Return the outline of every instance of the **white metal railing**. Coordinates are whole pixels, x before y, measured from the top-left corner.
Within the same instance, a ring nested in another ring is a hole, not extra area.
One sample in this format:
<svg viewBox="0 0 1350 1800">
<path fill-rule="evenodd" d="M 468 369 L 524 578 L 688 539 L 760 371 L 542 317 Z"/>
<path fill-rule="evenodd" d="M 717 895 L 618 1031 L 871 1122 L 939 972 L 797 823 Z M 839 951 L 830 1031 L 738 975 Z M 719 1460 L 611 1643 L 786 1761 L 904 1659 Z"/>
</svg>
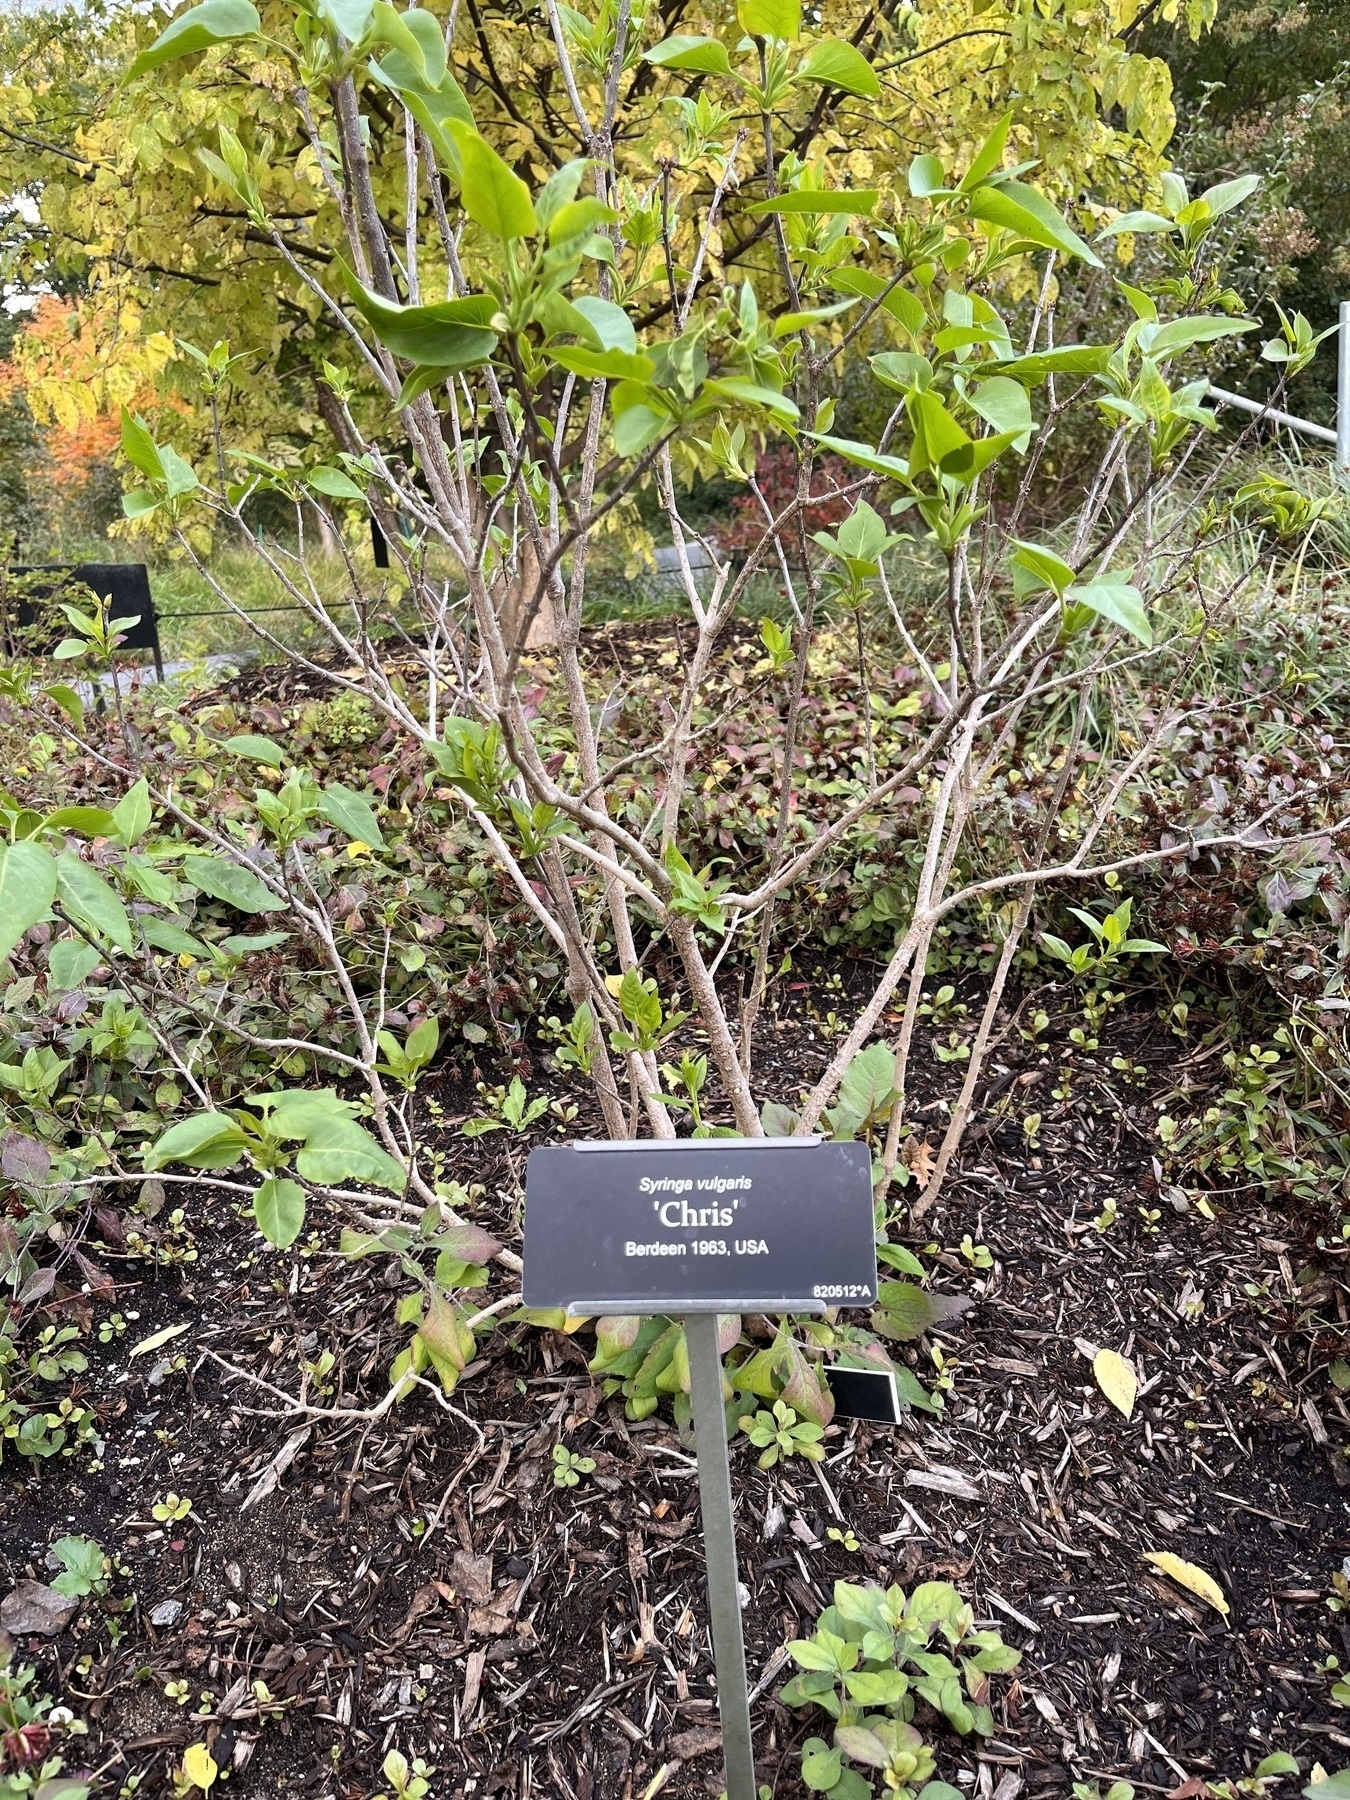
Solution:
<svg viewBox="0 0 1350 1800">
<path fill-rule="evenodd" d="M 1342 301 L 1339 307 L 1337 407 L 1336 426 L 1334 430 L 1210 384 L 1207 392 L 1220 404 L 1234 407 L 1271 422 L 1335 446 L 1335 462 L 1338 469 L 1350 472 L 1350 301 Z"/>
</svg>

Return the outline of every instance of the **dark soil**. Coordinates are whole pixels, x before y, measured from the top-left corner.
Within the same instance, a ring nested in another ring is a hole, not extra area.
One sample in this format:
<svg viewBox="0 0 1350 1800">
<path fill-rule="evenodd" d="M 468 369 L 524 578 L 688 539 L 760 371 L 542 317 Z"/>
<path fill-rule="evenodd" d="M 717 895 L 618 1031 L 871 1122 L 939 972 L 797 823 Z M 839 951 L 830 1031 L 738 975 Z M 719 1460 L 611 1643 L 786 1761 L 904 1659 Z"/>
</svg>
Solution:
<svg viewBox="0 0 1350 1800">
<path fill-rule="evenodd" d="M 170 1794 L 169 1769 L 196 1740 L 234 1772 L 227 1793 L 352 1797 L 383 1792 L 378 1769 L 390 1745 L 436 1764 L 435 1796 L 632 1800 L 717 1794 L 721 1777 L 692 1460 L 665 1416 L 632 1425 L 586 1370 L 590 1341 L 509 1323 L 494 1334 L 449 1401 L 422 1392 L 373 1420 L 407 1329 L 394 1318 L 406 1281 L 389 1257 L 350 1262 L 313 1245 L 273 1254 L 215 1190 L 187 1202 L 195 1261 L 107 1259 L 127 1333 L 93 1355 L 89 1384 L 107 1442 L 103 1463 L 7 1464 L 0 1576 L 47 1578 L 47 1545 L 69 1531 L 93 1535 L 118 1562 L 112 1596 L 135 1602 L 115 1618 L 93 1601 L 56 1642 L 19 1645 L 91 1728 L 91 1761 L 111 1787 L 139 1774 L 138 1799 Z M 992 1055 L 987 1096 L 948 1192 L 914 1237 L 941 1288 L 975 1302 L 963 1320 L 905 1351 L 927 1383 L 947 1389 L 940 1421 L 913 1413 L 904 1428 L 832 1426 L 826 1464 L 760 1472 L 744 1439 L 732 1447 L 758 1756 L 776 1796 L 799 1796 L 796 1747 L 824 1724 L 781 1706 L 787 1641 L 810 1630 L 836 1579 L 949 1579 L 1025 1656 L 1016 1676 L 994 1680 L 995 1738 L 962 1741 L 935 1727 L 939 1775 L 988 1800 L 1115 1776 L 1164 1793 L 1195 1776 L 1240 1778 L 1274 1748 L 1335 1768 L 1350 1748 L 1328 1662 L 1350 1662 L 1350 1634 L 1326 1601 L 1350 1544 L 1346 1409 L 1326 1376 L 1346 1313 L 1338 1250 L 1316 1247 L 1318 1224 L 1216 1196 L 1210 1219 L 1178 1194 L 1160 1194 L 1151 1158 L 1158 1105 L 1176 1087 L 1185 1047 L 1144 1010 L 1115 1017 L 1100 1053 L 1076 1053 L 1072 1093 L 1060 1076 L 1063 1020 L 1050 1023 L 1051 1052 L 1009 1027 Z M 419 1090 L 453 1176 L 482 1186 L 474 1214 L 516 1250 L 525 1141 L 457 1136 L 472 1090 L 443 1072 Z M 786 985 L 762 1038 L 788 1097 L 826 1057 L 829 1012 L 864 972 L 841 966 Z M 1098 1392 L 1089 1360 L 1099 1346 L 1128 1355 L 1141 1375 L 1141 1398 L 1129 1423 Z M 1149 1567 L 1146 1550 L 1171 1550 L 1222 1584 L 1228 1618 Z M 953 1076 L 923 1049 L 915 1114 L 936 1145 Z M 310 1403 L 357 1410 L 325 1421 L 294 1412 L 306 1365 L 330 1349 L 337 1363 Z M 597 1463 L 579 1488 L 555 1488 L 550 1451 L 562 1439 Z M 171 1490 L 192 1500 L 187 1519 L 157 1524 L 150 1509 Z M 568 1096 L 564 1077 L 536 1066 L 530 1089 Z M 577 1092 L 576 1136 L 600 1135 L 586 1097 Z M 188 1330 L 139 1357 L 132 1348 L 172 1323 Z M 484 1305 L 515 1287 L 510 1267 L 495 1270 Z M 1043 1117 L 1034 1149 L 1020 1123 L 1033 1104 Z M 861 1545 L 854 1553 L 826 1534 L 847 1524 Z"/>
</svg>

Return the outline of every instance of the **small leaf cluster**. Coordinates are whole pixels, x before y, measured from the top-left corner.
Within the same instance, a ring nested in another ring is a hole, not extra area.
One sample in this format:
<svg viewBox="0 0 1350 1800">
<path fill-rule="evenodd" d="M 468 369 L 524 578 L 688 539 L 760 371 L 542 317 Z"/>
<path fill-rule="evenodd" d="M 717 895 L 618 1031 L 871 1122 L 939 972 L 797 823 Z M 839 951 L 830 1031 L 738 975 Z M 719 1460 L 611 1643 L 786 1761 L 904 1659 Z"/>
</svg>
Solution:
<svg viewBox="0 0 1350 1800">
<path fill-rule="evenodd" d="M 972 1610 L 950 1583 L 923 1582 L 908 1596 L 896 1585 L 887 1590 L 840 1581 L 812 1636 L 788 1645 L 799 1672 L 782 1688 L 781 1699 L 795 1709 L 818 1705 L 836 1721 L 832 1742 L 810 1738 L 803 1748 L 802 1776 L 809 1789 L 840 1800 L 870 1800 L 874 1771 L 887 1795 L 943 1800 L 953 1791 L 930 1781 L 936 1763 L 932 1751 L 912 1724 L 916 1698 L 928 1702 L 959 1734 L 991 1735 L 994 1721 L 988 1705 L 989 1676 L 1014 1670 L 1022 1658 L 992 1630 L 974 1630 Z"/>
<path fill-rule="evenodd" d="M 799 1420 L 794 1409 L 780 1399 L 773 1402 L 772 1412 L 760 1409 L 752 1415 L 741 1415 L 738 1422 L 752 1444 L 761 1451 L 757 1465 L 767 1470 L 795 1455 L 814 1462 L 824 1461 L 823 1428 L 809 1420 Z"/>
<path fill-rule="evenodd" d="M 552 1453 L 552 1460 L 554 1464 L 553 1477 L 555 1486 L 562 1488 L 573 1488 L 579 1485 L 583 1478 L 594 1471 L 596 1464 L 593 1458 L 570 1450 L 561 1443 L 554 1446 Z"/>
<path fill-rule="evenodd" d="M 278 1172 L 292 1165 L 304 1180 L 326 1187 L 355 1179 L 400 1194 L 406 1185 L 406 1170 L 357 1123 L 358 1106 L 329 1089 L 290 1089 L 255 1096 L 248 1106 L 194 1115 L 169 1128 L 145 1154 L 145 1168 L 151 1172 L 177 1162 L 208 1170 L 230 1169 L 245 1160 L 265 1177 L 253 1198 L 253 1214 L 260 1231 L 276 1248 L 289 1248 L 305 1225 L 306 1192 L 299 1182 Z"/>
</svg>

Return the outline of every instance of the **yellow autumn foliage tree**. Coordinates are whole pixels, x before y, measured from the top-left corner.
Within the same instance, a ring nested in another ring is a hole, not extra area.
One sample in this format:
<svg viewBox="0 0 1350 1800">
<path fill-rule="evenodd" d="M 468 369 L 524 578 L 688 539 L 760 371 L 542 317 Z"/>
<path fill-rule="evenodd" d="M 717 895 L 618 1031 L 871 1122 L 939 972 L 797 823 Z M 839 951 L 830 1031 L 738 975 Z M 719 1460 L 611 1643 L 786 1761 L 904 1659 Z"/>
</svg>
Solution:
<svg viewBox="0 0 1350 1800">
<path fill-rule="evenodd" d="M 56 417 L 96 406 L 140 364 L 163 385 L 198 400 L 198 364 L 163 350 L 175 338 L 205 348 L 225 337 L 248 357 L 233 369 L 230 442 L 274 455 L 311 437 L 332 408 L 318 379 L 324 359 L 352 360 L 303 274 L 325 275 L 341 226 L 336 192 L 337 130 L 319 82 L 308 119 L 296 119 L 293 64 L 269 50 L 266 35 L 289 29 L 290 8 L 262 5 L 263 41 L 217 49 L 157 68 L 151 80 L 125 81 L 128 66 L 164 26 L 166 13 L 104 3 L 10 20 L 0 28 L 0 182 L 36 197 L 41 222 L 15 256 L 19 280 L 39 281 L 54 268 L 83 288 L 78 324 L 99 347 L 102 387 L 78 394 L 79 376 L 44 372 L 36 406 Z M 832 179 L 899 194 L 916 151 L 961 166 L 1002 115 L 1011 112 L 1010 152 L 1036 166 L 1039 186 L 1090 225 L 1154 192 L 1174 123 L 1167 66 L 1137 50 L 1138 0 L 886 0 L 862 13 L 849 0 L 823 0 L 811 20 L 814 35 L 861 47 L 878 74 L 875 96 L 823 90 L 793 141 L 809 181 Z M 697 215 L 721 169 L 730 194 L 707 248 L 712 276 L 762 271 L 767 238 L 738 226 L 733 192 L 751 173 L 756 120 L 714 99 L 698 74 L 673 74 L 642 59 L 657 40 L 726 32 L 728 0 L 687 0 L 674 7 L 627 0 L 623 115 L 631 127 L 616 150 L 621 176 L 649 207 L 652 243 L 663 212 L 688 221 L 687 242 L 697 239 Z M 556 35 L 567 37 L 581 109 L 595 119 L 619 9 L 615 0 L 481 0 L 455 9 L 448 61 L 486 138 L 532 183 L 585 149 L 571 97 L 558 92 Z M 366 81 L 371 161 L 382 216 L 404 219 L 401 107 Z M 238 142 L 258 177 L 269 230 L 202 168 L 202 150 L 224 132 Z M 1218 0 L 1169 0 L 1157 11 L 1199 33 L 1211 22 Z M 413 208 L 429 219 L 430 196 L 419 193 Z M 127 351 L 132 319 L 141 342 Z"/>
</svg>

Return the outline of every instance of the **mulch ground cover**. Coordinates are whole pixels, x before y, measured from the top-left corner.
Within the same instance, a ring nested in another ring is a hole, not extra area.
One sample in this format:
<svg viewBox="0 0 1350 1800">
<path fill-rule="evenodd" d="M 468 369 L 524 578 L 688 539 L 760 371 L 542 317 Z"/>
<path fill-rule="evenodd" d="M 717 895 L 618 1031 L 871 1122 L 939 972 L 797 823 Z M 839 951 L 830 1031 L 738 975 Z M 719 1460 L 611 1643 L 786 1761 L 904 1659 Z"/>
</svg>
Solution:
<svg viewBox="0 0 1350 1800">
<path fill-rule="evenodd" d="M 49 1544 L 70 1532 L 94 1536 L 116 1563 L 112 1589 L 51 1639 L 19 1634 L 18 1651 L 90 1726 L 89 1759 L 111 1794 L 168 1795 L 185 1746 L 205 1741 L 238 1796 L 291 1793 L 342 1800 L 383 1792 L 379 1765 L 391 1745 L 436 1764 L 436 1799 L 678 1800 L 720 1792 L 720 1764 L 693 1457 L 666 1414 L 634 1424 L 585 1367 L 592 1339 L 503 1324 L 448 1400 L 425 1391 L 386 1411 L 387 1369 L 409 1336 L 395 1312 L 408 1283 L 391 1259 L 336 1256 L 337 1218 L 312 1241 L 276 1255 L 218 1190 L 178 1187 L 130 1250 L 113 1230 L 98 1257 L 118 1285 L 89 1306 L 86 1324 L 120 1314 L 126 1330 L 90 1350 L 77 1397 L 98 1409 L 102 1462 L 8 1463 L 0 1477 L 0 1591 L 52 1576 Z M 1350 1719 L 1331 1696 L 1350 1638 L 1332 1581 L 1350 1552 L 1350 1416 L 1329 1373 L 1347 1321 L 1342 1248 L 1321 1241 L 1327 1220 L 1261 1203 L 1256 1189 L 1199 1207 L 1158 1183 L 1156 1116 L 1200 1105 L 1218 1057 L 1172 1035 L 1146 1007 L 1112 1015 L 1095 1052 L 1068 1046 L 1072 996 L 1049 988 L 1000 1024 L 968 1140 L 941 1201 L 908 1235 L 941 1290 L 972 1302 L 964 1316 L 901 1352 L 946 1406 L 894 1429 L 837 1422 L 823 1463 L 760 1471 L 744 1438 L 731 1448 L 760 1778 L 795 1800 L 799 1743 L 829 1723 L 781 1705 L 787 1642 L 810 1631 L 836 1580 L 950 1581 L 1024 1656 L 1016 1675 L 993 1681 L 994 1737 L 960 1740 L 930 1719 L 940 1775 L 982 1800 L 1067 1794 L 1071 1784 L 1125 1778 L 1146 1792 L 1200 1794 L 1199 1780 L 1242 1777 L 1271 1749 L 1331 1768 L 1350 1762 Z M 476 1106 L 473 1081 L 509 1071 L 446 1065 L 419 1088 L 421 1138 L 476 1195 L 473 1214 L 517 1253 L 524 1156 L 548 1131 L 464 1140 L 457 1127 Z M 817 968 L 801 948 L 759 1031 L 760 1084 L 789 1099 L 818 1072 L 872 970 L 837 959 Z M 320 672 L 259 666 L 208 697 L 283 704 L 332 691 Z M 921 1041 L 910 1114 L 936 1147 L 961 1070 L 941 1067 Z M 529 1089 L 577 1104 L 572 1135 L 603 1135 L 593 1102 L 536 1048 Z M 1129 1357 L 1141 1382 L 1132 1419 L 1112 1409 L 1092 1378 L 1099 1347 Z M 1220 1582 L 1227 1616 L 1156 1571 L 1145 1552 L 1169 1550 Z M 683 648 L 643 630 L 608 629 L 602 655 L 627 668 Z M 596 1462 L 579 1487 L 555 1488 L 551 1452 L 560 1441 Z M 518 1285 L 510 1264 L 494 1268 L 485 1306 Z M 155 1517 L 171 1492 L 192 1502 L 186 1518 Z M 1017 1028 L 1040 1005 L 1051 1024 L 1030 1038 Z"/>
<path fill-rule="evenodd" d="M 70 1531 L 93 1535 L 116 1560 L 116 1616 L 91 1601 L 57 1638 L 18 1643 L 91 1728 L 90 1756 L 114 1792 L 134 1772 L 139 1796 L 166 1794 L 185 1745 L 207 1741 L 235 1793 L 351 1797 L 382 1792 L 378 1766 L 391 1744 L 436 1764 L 435 1795 L 637 1799 L 717 1794 L 720 1768 L 693 1458 L 664 1415 L 634 1425 L 585 1369 L 589 1340 L 508 1324 L 490 1337 L 451 1400 L 419 1394 L 381 1414 L 388 1366 L 408 1336 L 394 1314 L 405 1280 L 386 1257 L 348 1262 L 320 1247 L 270 1253 L 218 1193 L 183 1191 L 192 1247 L 163 1215 L 140 1228 L 164 1260 L 110 1258 L 126 1333 L 92 1352 L 88 1391 L 107 1443 L 102 1463 L 4 1469 L 3 1586 L 50 1575 L 48 1544 Z M 940 1419 L 912 1413 L 902 1427 L 832 1426 L 826 1463 L 760 1471 L 744 1439 L 732 1449 L 760 1773 L 779 1796 L 800 1796 L 796 1747 L 826 1722 L 782 1707 L 787 1641 L 810 1631 L 836 1580 L 950 1580 L 1024 1655 L 1016 1675 L 994 1680 L 995 1737 L 961 1740 L 935 1726 L 940 1776 L 987 1800 L 1118 1776 L 1165 1794 L 1198 1777 L 1241 1776 L 1274 1748 L 1332 1768 L 1350 1760 L 1349 1723 L 1329 1694 L 1350 1636 L 1327 1597 L 1350 1544 L 1343 1447 L 1350 1418 L 1325 1373 L 1346 1314 L 1337 1251 L 1316 1249 L 1317 1225 L 1239 1198 L 1202 1211 L 1159 1189 L 1152 1163 L 1158 1105 L 1186 1079 L 1186 1047 L 1145 1011 L 1120 1016 L 1066 1085 L 1059 1052 L 1009 1029 L 990 1062 L 987 1097 L 949 1190 L 912 1239 L 934 1269 L 934 1286 L 974 1302 L 962 1319 L 903 1352 L 947 1401 Z M 519 1251 L 518 1187 L 529 1140 L 459 1138 L 472 1087 L 434 1071 L 419 1092 L 453 1174 L 483 1187 L 475 1215 Z M 789 1094 L 824 1063 L 830 1009 L 866 972 L 838 965 L 786 985 L 764 1030 L 765 1055 Z M 1140 1373 L 1140 1399 L 1128 1423 L 1096 1389 L 1089 1360 L 1100 1346 L 1123 1352 Z M 1172 1550 L 1222 1584 L 1226 1618 L 1143 1561 L 1146 1550 Z M 923 1054 L 915 1116 L 938 1137 L 951 1076 Z M 576 1489 L 554 1487 L 550 1451 L 561 1440 L 597 1465 Z M 169 1491 L 192 1499 L 187 1518 L 156 1522 L 152 1509 Z M 310 1405 L 352 1409 L 323 1420 L 293 1410 L 305 1380 Z M 567 1094 L 563 1076 L 536 1066 L 530 1089 Z M 511 1291 L 517 1277 L 496 1267 L 484 1303 Z M 575 1135 L 601 1135 L 582 1093 Z M 137 1357 L 132 1349 L 174 1324 L 187 1329 Z M 1020 1121 L 1034 1104 L 1043 1119 L 1033 1149 Z M 328 1349 L 332 1371 L 304 1376 Z M 1122 1051 L 1132 1085 L 1109 1066 Z"/>
</svg>

